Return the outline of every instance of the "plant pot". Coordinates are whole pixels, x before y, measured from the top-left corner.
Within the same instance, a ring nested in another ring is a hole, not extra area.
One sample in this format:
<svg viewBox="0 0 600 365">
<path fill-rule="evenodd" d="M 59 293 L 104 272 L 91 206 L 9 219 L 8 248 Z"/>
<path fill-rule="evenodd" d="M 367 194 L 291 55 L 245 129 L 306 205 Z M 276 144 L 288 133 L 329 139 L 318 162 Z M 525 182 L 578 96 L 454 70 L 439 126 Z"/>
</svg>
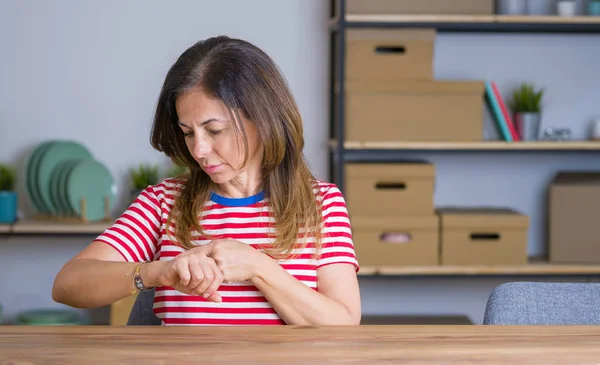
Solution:
<svg viewBox="0 0 600 365">
<path fill-rule="evenodd" d="M 567 17 L 576 15 L 576 2 L 573 0 L 559 0 L 557 3 L 557 11 L 558 15 Z"/>
<path fill-rule="evenodd" d="M 589 0 L 588 7 L 588 14 L 592 16 L 600 16 L 600 0 Z"/>
<path fill-rule="evenodd" d="M 15 222 L 17 218 L 17 193 L 13 191 L 0 191 L 0 223 L 6 224 L 10 224 Z"/>
<path fill-rule="evenodd" d="M 521 15 L 526 14 L 527 10 L 526 5 L 526 1 L 522 0 L 497 0 L 497 13 L 504 15 Z"/>
<path fill-rule="evenodd" d="M 545 15 L 550 15 L 554 13 L 553 9 L 554 1 L 548 0 L 527 0 L 527 13 L 530 15 L 538 15 L 536 16 Z"/>
<path fill-rule="evenodd" d="M 515 123 L 515 127 L 519 136 L 520 140 L 525 141 L 531 141 L 538 140 L 539 136 L 541 117 L 541 113 L 529 112 L 523 113 L 515 113 L 514 117 Z"/>
</svg>

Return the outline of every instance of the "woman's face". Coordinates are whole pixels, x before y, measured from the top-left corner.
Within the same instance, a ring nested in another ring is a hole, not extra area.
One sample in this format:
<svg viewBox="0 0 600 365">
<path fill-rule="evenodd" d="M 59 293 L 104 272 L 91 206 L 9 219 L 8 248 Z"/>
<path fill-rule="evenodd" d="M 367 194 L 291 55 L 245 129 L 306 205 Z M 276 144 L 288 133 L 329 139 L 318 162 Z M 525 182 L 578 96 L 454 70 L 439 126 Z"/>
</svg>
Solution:
<svg viewBox="0 0 600 365">
<path fill-rule="evenodd" d="M 223 102 L 208 95 L 200 89 L 194 89 L 179 96 L 176 101 L 176 110 L 179 119 L 178 123 L 184 134 L 187 147 L 192 156 L 216 184 L 227 184 L 235 181 L 244 182 L 262 179 L 260 175 L 263 155 L 263 149 L 255 124 L 241 116 L 248 142 L 248 160 L 246 166 L 242 169 L 245 153 L 242 140 L 236 136 L 234 129 L 234 121 L 230 119 L 230 114 Z"/>
</svg>

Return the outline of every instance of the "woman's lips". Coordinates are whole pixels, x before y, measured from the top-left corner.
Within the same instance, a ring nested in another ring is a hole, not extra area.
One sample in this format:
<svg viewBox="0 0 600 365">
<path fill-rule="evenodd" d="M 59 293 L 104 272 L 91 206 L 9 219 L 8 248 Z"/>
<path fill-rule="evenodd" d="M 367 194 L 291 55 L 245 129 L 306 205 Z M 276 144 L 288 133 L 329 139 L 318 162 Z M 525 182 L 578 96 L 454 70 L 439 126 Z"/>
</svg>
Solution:
<svg viewBox="0 0 600 365">
<path fill-rule="evenodd" d="M 215 172 L 223 165 L 221 164 L 217 165 L 208 165 L 203 167 L 204 171 L 210 174 Z"/>
</svg>

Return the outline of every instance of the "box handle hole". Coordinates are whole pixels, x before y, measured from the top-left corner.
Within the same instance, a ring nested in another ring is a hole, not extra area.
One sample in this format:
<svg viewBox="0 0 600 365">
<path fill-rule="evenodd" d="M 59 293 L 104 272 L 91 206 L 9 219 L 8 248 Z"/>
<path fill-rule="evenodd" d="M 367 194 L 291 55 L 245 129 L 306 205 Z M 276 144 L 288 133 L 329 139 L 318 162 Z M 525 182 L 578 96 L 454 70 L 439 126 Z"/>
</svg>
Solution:
<svg viewBox="0 0 600 365">
<path fill-rule="evenodd" d="M 406 189 L 406 184 L 401 182 L 389 182 L 383 183 L 385 182 L 378 182 L 380 183 L 376 183 L 376 189 L 385 190 L 392 190 L 396 189 L 398 190 L 402 190 Z"/>
<path fill-rule="evenodd" d="M 375 51 L 379 54 L 401 54 L 405 53 L 405 47 L 401 46 L 376 46 Z"/>
<path fill-rule="evenodd" d="M 380 235 L 380 242 L 386 243 L 399 244 L 407 243 L 411 241 L 412 237 L 410 233 L 404 232 L 385 232 Z"/>
<path fill-rule="evenodd" d="M 476 241 L 474 240 L 483 241 L 496 241 L 500 239 L 500 234 L 498 233 L 473 233 L 470 235 L 470 239 Z"/>
</svg>

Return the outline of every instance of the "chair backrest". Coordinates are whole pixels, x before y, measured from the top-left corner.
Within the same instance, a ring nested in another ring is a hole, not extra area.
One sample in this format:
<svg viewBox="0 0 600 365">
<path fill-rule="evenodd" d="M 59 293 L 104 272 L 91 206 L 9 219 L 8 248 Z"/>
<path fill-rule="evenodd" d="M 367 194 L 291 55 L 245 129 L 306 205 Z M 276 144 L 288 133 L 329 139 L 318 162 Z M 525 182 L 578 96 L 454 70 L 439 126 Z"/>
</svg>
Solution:
<svg viewBox="0 0 600 365">
<path fill-rule="evenodd" d="M 139 293 L 135 301 L 128 318 L 127 325 L 161 325 L 161 320 L 157 317 L 153 311 L 153 302 L 155 293 L 155 289 L 148 289 L 150 290 L 145 290 Z"/>
<path fill-rule="evenodd" d="M 498 285 L 492 292 L 487 303 L 483 323 L 485 325 L 585 325 L 600 324 L 600 283 L 555 283 L 533 282 L 515 282 Z"/>
</svg>

